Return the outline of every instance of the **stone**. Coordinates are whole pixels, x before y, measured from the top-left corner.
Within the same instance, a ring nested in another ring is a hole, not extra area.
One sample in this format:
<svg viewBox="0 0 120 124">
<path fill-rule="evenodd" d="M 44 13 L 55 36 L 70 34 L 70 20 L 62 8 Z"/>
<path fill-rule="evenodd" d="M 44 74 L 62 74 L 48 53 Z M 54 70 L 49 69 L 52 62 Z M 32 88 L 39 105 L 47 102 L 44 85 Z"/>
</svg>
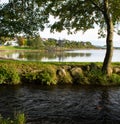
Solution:
<svg viewBox="0 0 120 124">
<path fill-rule="evenodd" d="M 57 70 L 57 74 L 58 76 L 62 77 L 66 76 L 66 72 L 64 68 L 61 68 Z"/>
<path fill-rule="evenodd" d="M 120 68 L 116 67 L 114 68 L 113 69 L 113 73 L 120 73 Z"/>
<path fill-rule="evenodd" d="M 71 69 L 71 75 L 73 76 L 77 76 L 81 74 L 83 74 L 83 70 L 79 67 L 75 67 Z"/>
</svg>

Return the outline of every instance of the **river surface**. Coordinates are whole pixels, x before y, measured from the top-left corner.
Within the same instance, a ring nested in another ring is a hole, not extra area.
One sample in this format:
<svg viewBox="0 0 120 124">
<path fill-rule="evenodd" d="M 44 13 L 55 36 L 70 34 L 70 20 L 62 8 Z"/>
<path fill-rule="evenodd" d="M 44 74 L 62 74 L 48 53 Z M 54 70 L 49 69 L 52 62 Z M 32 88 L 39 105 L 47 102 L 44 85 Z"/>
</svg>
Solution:
<svg viewBox="0 0 120 124">
<path fill-rule="evenodd" d="M 74 86 L 42 86 L 30 85 L 32 86 L 26 85 L 28 86 L 0 86 L 0 114 L 5 117 L 11 117 L 16 113 L 20 112 L 24 112 L 26 117 L 26 123 L 29 124 L 119 124 L 120 122 L 120 87 L 96 87 L 90 86 L 92 87 Z"/>
<path fill-rule="evenodd" d="M 9 52 L 11 51 L 0 52 L 0 57 L 13 59 L 17 60 L 30 61 L 34 61 L 51 62 L 103 62 L 105 55 L 106 52 L 105 49 L 98 49 L 96 50 L 88 49 L 86 50 L 82 50 L 66 51 L 57 52 L 53 51 L 39 52 L 27 52 L 23 51 Z M 113 54 L 113 58 L 112 61 L 115 62 L 120 62 L 120 51 L 119 49 L 115 49 Z"/>
</svg>

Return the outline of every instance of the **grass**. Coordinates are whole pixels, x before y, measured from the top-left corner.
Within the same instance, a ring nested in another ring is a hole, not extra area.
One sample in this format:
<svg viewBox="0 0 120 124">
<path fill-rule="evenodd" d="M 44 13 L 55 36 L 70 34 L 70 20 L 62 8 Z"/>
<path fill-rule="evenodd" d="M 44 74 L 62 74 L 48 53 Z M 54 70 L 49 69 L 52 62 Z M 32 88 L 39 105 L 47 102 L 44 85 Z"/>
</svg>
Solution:
<svg viewBox="0 0 120 124">
<path fill-rule="evenodd" d="M 8 50 L 12 51 L 17 50 L 34 50 L 36 49 L 32 49 L 28 47 L 24 47 L 14 46 L 0 46 L 0 50 Z"/>
<path fill-rule="evenodd" d="M 0 124 L 25 124 L 25 117 L 24 113 L 20 113 L 16 114 L 16 115 L 13 120 L 9 118 L 5 118 L 0 115 Z"/>
<path fill-rule="evenodd" d="M 0 63 L 0 84 L 13 85 L 28 83 L 30 83 L 28 84 L 34 83 L 38 85 L 49 85 L 70 84 L 89 85 L 101 85 L 105 86 L 112 85 L 120 85 L 120 74 L 113 73 L 110 77 L 109 77 L 101 72 L 102 63 L 91 63 L 93 64 L 86 62 L 77 62 L 79 63 L 73 62 L 60 62 L 62 63 L 56 62 L 51 62 L 53 63 L 47 62 L 25 62 L 21 61 L 5 60 L 1 60 Z M 71 71 L 74 70 L 76 69 L 74 68 L 79 68 L 83 71 L 80 73 L 76 73 L 74 76 Z M 119 67 L 120 69 L 120 63 L 113 63 L 113 67 Z M 88 65 L 90 69 L 89 70 L 87 69 Z"/>
</svg>

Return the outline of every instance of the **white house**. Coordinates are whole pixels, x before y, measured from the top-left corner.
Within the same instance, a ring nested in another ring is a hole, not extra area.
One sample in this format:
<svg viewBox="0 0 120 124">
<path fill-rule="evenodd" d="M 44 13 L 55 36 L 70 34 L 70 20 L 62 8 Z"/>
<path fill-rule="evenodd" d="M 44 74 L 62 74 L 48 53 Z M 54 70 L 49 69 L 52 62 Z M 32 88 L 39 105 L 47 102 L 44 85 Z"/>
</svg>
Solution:
<svg viewBox="0 0 120 124">
<path fill-rule="evenodd" d="M 18 42 L 15 40 L 10 40 L 12 41 L 7 41 L 3 44 L 6 46 L 8 45 L 11 46 L 19 46 Z"/>
</svg>

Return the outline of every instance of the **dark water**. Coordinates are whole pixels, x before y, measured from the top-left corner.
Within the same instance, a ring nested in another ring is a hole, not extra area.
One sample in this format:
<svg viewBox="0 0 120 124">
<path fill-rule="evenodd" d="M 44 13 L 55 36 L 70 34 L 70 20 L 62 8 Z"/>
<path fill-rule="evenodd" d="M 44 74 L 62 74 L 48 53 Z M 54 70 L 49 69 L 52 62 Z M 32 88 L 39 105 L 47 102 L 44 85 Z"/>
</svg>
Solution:
<svg viewBox="0 0 120 124">
<path fill-rule="evenodd" d="M 37 86 L 32 85 L 30 86 L 20 86 L 14 87 L 4 86 L 0 86 L 0 113 L 5 117 L 13 117 L 15 113 L 20 112 L 24 112 L 26 116 L 27 122 L 27 124 L 119 124 L 120 122 L 120 87 L 111 87 L 107 88 L 103 87 L 92 87 L 70 86 L 55 86 L 57 87 Z"/>
</svg>

